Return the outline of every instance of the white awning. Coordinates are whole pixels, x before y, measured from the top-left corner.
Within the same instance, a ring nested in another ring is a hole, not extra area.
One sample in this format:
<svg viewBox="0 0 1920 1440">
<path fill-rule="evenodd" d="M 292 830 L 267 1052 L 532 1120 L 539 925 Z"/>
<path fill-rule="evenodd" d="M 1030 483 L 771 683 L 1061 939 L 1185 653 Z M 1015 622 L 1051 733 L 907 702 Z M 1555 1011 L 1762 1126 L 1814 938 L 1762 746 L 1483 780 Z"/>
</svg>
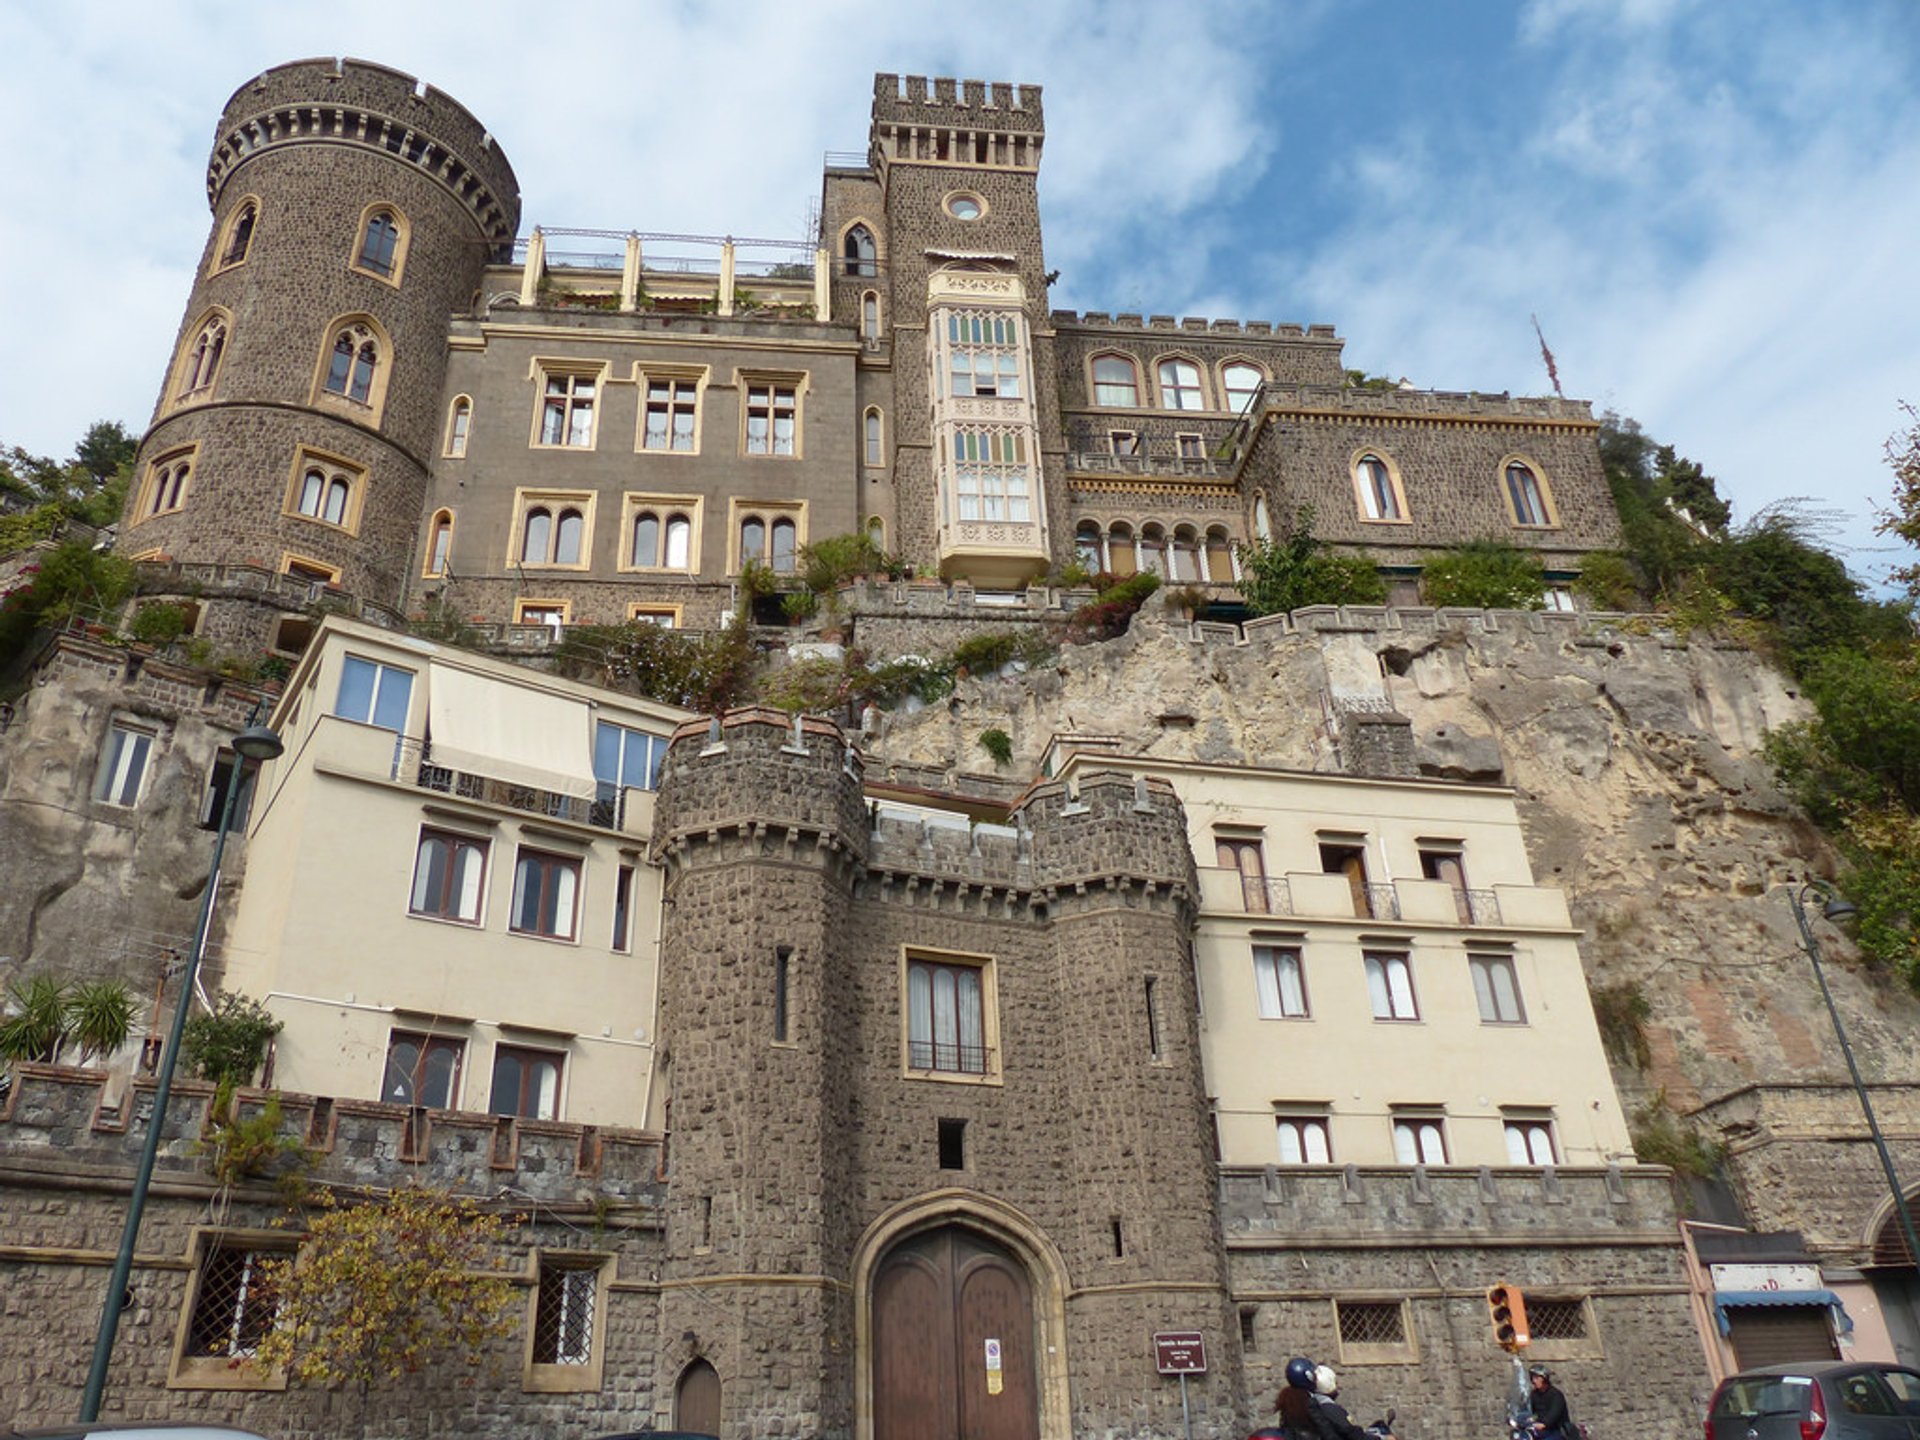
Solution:
<svg viewBox="0 0 1920 1440">
<path fill-rule="evenodd" d="M 430 762 L 447 768 L 567 795 L 590 797 L 597 791 L 592 765 L 590 712 L 586 703 L 433 663 L 429 675 Z"/>
</svg>

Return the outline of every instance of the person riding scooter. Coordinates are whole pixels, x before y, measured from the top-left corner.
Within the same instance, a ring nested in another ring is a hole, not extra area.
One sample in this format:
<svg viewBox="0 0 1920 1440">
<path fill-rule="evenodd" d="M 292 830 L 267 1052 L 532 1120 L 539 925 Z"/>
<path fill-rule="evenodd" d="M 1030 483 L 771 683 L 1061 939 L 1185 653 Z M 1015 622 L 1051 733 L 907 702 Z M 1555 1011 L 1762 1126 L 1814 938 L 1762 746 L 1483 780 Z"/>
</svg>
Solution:
<svg viewBox="0 0 1920 1440">
<path fill-rule="evenodd" d="M 1283 1430 L 1291 1440 L 1378 1440 L 1353 1421 L 1347 1411 L 1337 1403 L 1338 1386 L 1336 1373 L 1329 1366 L 1316 1364 L 1303 1357 L 1294 1357 L 1286 1366 L 1287 1387 L 1280 1392 L 1278 1404 Z"/>
</svg>

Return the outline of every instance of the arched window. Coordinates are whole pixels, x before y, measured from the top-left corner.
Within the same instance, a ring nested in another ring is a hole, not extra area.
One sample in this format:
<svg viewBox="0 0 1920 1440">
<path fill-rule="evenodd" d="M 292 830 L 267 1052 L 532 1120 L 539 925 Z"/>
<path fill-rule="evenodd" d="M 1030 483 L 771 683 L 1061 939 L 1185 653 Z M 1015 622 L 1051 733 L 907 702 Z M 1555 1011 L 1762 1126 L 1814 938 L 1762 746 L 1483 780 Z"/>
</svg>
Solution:
<svg viewBox="0 0 1920 1440">
<path fill-rule="evenodd" d="M 448 457 L 456 458 L 465 457 L 472 411 L 471 399 L 463 395 L 454 400 L 450 409 L 445 452 Z"/>
<path fill-rule="evenodd" d="M 1548 502 L 1545 486 L 1537 472 L 1524 461 L 1514 460 L 1505 467 L 1507 498 L 1515 525 L 1543 527 L 1554 523 Z"/>
<path fill-rule="evenodd" d="M 1141 527 L 1139 569 L 1160 575 L 1164 581 L 1167 576 L 1167 548 L 1163 529 L 1155 523 Z"/>
<path fill-rule="evenodd" d="M 227 328 L 224 319 L 213 317 L 204 324 L 188 352 L 178 396 L 182 399 L 211 390 L 226 342 Z"/>
<path fill-rule="evenodd" d="M 866 534 L 875 549 L 884 553 L 885 547 L 885 527 L 884 520 L 879 516 L 870 516 L 866 522 L 865 527 Z"/>
<path fill-rule="evenodd" d="M 742 562 L 753 561 L 766 562 L 766 528 L 763 520 L 750 516 L 742 521 L 740 531 L 739 553 Z"/>
<path fill-rule="evenodd" d="M 250 199 L 242 204 L 232 220 L 217 263 L 221 269 L 242 263 L 247 257 L 258 214 L 258 206 Z"/>
<path fill-rule="evenodd" d="M 346 524 L 350 488 L 344 478 L 334 477 L 328 481 L 321 519 L 336 525 Z"/>
<path fill-rule="evenodd" d="M 435 515 L 430 528 L 427 550 L 427 561 L 424 573 L 431 576 L 442 576 L 446 574 L 449 562 L 453 519 L 450 512 L 443 510 Z"/>
<path fill-rule="evenodd" d="M 343 327 L 335 336 L 325 383 L 325 390 L 360 404 L 370 404 L 379 355 L 375 340 L 368 328 L 357 324 Z"/>
<path fill-rule="evenodd" d="M 1397 521 L 1406 519 L 1405 510 L 1397 484 L 1387 463 L 1375 453 L 1362 454 L 1355 466 L 1355 479 L 1363 518 L 1379 521 Z"/>
<path fill-rule="evenodd" d="M 536 506 L 526 511 L 522 532 L 521 559 L 527 563 L 546 563 L 550 553 L 553 525 L 551 512 L 545 506 Z"/>
<path fill-rule="evenodd" d="M 581 512 L 575 509 L 564 509 L 559 513 L 555 534 L 553 564 L 575 565 L 580 562 L 584 528 L 584 518 Z"/>
<path fill-rule="evenodd" d="M 1205 579 L 1216 583 L 1231 583 L 1239 579 L 1232 542 L 1223 526 L 1210 526 L 1206 533 L 1204 548 L 1205 562 Z"/>
<path fill-rule="evenodd" d="M 141 520 L 183 508 L 193 456 L 192 449 L 161 457 L 152 464 L 148 477 L 147 501 L 137 517 Z"/>
<path fill-rule="evenodd" d="M 1221 383 L 1227 409 L 1242 413 L 1257 395 L 1264 380 L 1263 372 L 1256 366 L 1243 362 L 1230 362 L 1221 369 Z"/>
<path fill-rule="evenodd" d="M 1131 360 L 1120 356 L 1109 355 L 1094 358 L 1092 365 L 1094 387 L 1094 403 L 1099 406 L 1120 407 L 1137 407 L 1139 402 L 1138 377 L 1136 368 Z"/>
<path fill-rule="evenodd" d="M 1202 578 L 1199 567 L 1200 545 L 1196 530 L 1190 525 L 1183 524 L 1176 528 L 1170 552 L 1170 577 L 1174 582 L 1191 583 Z"/>
<path fill-rule="evenodd" d="M 1123 522 L 1117 522 L 1110 528 L 1107 539 L 1107 569 L 1112 575 L 1123 578 L 1137 572 L 1136 550 L 1133 533 L 1130 527 Z"/>
<path fill-rule="evenodd" d="M 686 569 L 691 567 L 691 523 L 687 515 L 673 514 L 667 520 L 664 562 L 667 568 Z"/>
<path fill-rule="evenodd" d="M 638 567 L 657 567 L 660 563 L 660 523 L 656 514 L 644 511 L 637 514 L 634 519 L 632 540 L 631 565 Z"/>
<path fill-rule="evenodd" d="M 797 548 L 797 527 L 791 519 L 776 519 L 772 527 L 772 544 L 771 565 L 775 572 L 782 574 L 792 573 L 795 567 Z"/>
<path fill-rule="evenodd" d="M 872 341 L 879 339 L 879 302 L 876 292 L 868 291 L 862 295 L 862 334 L 864 339 Z"/>
<path fill-rule="evenodd" d="M 1081 521 L 1075 531 L 1075 548 L 1076 560 L 1084 569 L 1093 574 L 1100 574 L 1105 568 L 1100 530 L 1097 521 Z"/>
<path fill-rule="evenodd" d="M 358 267 L 389 279 L 395 273 L 398 248 L 401 233 L 398 218 L 394 212 L 385 208 L 372 211 L 366 218 L 363 228 L 357 261 Z"/>
<path fill-rule="evenodd" d="M 878 408 L 868 408 L 864 417 L 864 449 L 866 466 L 878 468 L 884 465 L 883 434 L 882 414 Z"/>
<path fill-rule="evenodd" d="M 1174 410 L 1199 410 L 1204 408 L 1199 369 L 1194 363 L 1184 360 L 1169 360 L 1159 363 L 1158 378 L 1162 408 Z"/>
<path fill-rule="evenodd" d="M 872 232 L 863 224 L 856 224 L 847 231 L 844 243 L 844 273 L 850 276 L 872 277 L 877 274 L 875 241 Z"/>
<path fill-rule="evenodd" d="M 351 519 L 352 481 L 345 475 L 314 464 L 309 464 L 302 474 L 296 506 L 297 512 L 302 516 L 345 528 Z"/>
</svg>

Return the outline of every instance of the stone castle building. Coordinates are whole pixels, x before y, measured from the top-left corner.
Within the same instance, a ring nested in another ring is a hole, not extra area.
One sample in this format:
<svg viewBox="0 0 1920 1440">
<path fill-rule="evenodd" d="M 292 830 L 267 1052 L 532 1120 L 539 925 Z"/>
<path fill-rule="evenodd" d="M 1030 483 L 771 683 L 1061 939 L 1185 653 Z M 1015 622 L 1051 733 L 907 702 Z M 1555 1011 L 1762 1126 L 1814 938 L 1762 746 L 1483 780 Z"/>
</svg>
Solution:
<svg viewBox="0 0 1920 1440">
<path fill-rule="evenodd" d="M 1582 555 L 1619 537 L 1584 402 L 1351 387 L 1331 327 L 1051 310 L 1037 189 L 1046 130 L 1039 87 L 877 76 L 867 151 L 828 157 L 817 235 L 787 242 L 536 229 L 521 243 L 517 181 L 494 136 L 448 96 L 374 64 L 307 61 L 271 69 L 235 93 L 221 117 L 207 176 L 213 224 L 139 465 L 120 544 L 149 570 L 145 588 L 206 601 L 200 625 L 297 654 L 311 596 L 392 620 L 438 600 L 464 617 L 527 625 L 630 620 L 708 627 L 734 607 L 750 560 L 788 574 L 808 541 L 864 530 L 922 575 L 1006 593 L 1077 563 L 1089 572 L 1146 569 L 1232 597 L 1236 544 L 1287 526 L 1308 506 L 1322 535 L 1371 555 L 1409 601 L 1424 556 L 1451 543 L 1493 535 L 1541 552 L 1555 604 L 1569 606 Z"/>
<path fill-rule="evenodd" d="M 710 629 L 829 536 L 869 533 L 915 577 L 850 600 L 865 641 L 886 654 L 1056 606 L 1062 580 L 1152 569 L 1235 615 L 1238 544 L 1280 532 L 1309 507 L 1319 534 L 1370 557 L 1405 603 L 1433 551 L 1490 535 L 1539 551 L 1557 611 L 1588 555 L 1620 537 L 1584 403 L 1351 385 L 1330 327 L 1053 311 L 1037 201 L 1045 125 L 1037 87 L 878 76 L 867 152 L 828 157 L 817 233 L 794 242 L 520 229 L 517 181 L 494 136 L 445 94 L 375 64 L 315 60 L 268 70 L 228 102 L 208 170 L 213 223 L 120 532 L 145 596 L 187 604 L 196 639 L 281 654 L 292 673 L 272 712 L 290 751 L 260 776 L 215 970 L 287 1023 L 266 1074 L 330 1186 L 379 1189 L 425 1175 L 525 1215 L 503 1267 L 526 1287 L 526 1320 L 477 1387 L 431 1379 L 367 1433 L 417 1411 L 488 1434 L 678 1426 L 722 1435 L 1109 1437 L 1172 1434 L 1189 1402 L 1196 1435 L 1227 1440 L 1264 1420 L 1289 1353 L 1340 1364 L 1351 1397 L 1445 1440 L 1498 1424 L 1509 1364 L 1488 1335 L 1484 1287 L 1523 1282 L 1540 1302 L 1536 1355 L 1564 1368 L 1592 1419 L 1675 1431 L 1696 1422 L 1711 1350 L 1665 1170 L 1635 1163 L 1581 976 L 1581 928 L 1542 865 L 1495 746 L 1414 734 L 1401 710 L 1443 667 L 1411 639 L 1432 612 L 1367 611 L 1300 628 L 1321 678 L 1285 657 L 1257 677 L 1275 707 L 1315 714 L 1311 754 L 1169 757 L 1149 735 L 1057 735 L 1028 785 L 872 767 L 851 730 L 757 710 L 700 718 L 406 634 L 410 616 L 450 616 L 536 655 L 561 626 L 634 620 Z M 34 885 L 0 905 L 7 932 L 74 945 L 141 887 L 190 901 L 200 779 L 255 692 L 65 637 L 22 713 L 9 788 Z M 217 1415 L 293 1436 L 339 1433 L 331 1400 L 212 1360 L 200 1341 L 250 1317 L 229 1277 L 290 1239 L 264 1186 L 215 1187 L 192 1149 L 212 1096 L 187 1085 L 164 1118 L 170 1140 L 111 1391 L 127 1416 Z M 37 1305 L 76 1317 L 0 1368 L 19 1415 L 54 1415 L 83 1343 L 147 1078 L 22 1065 L 0 1107 L 0 1266 Z M 1154 1370 L 1155 1333 L 1198 1333 L 1208 1365 L 1181 1384 Z M 1196 644 L 1278 645 L 1283 617 L 1195 629 Z M 1565 613 L 1548 618 L 1571 653 L 1622 649 Z M 102 746 L 151 766 L 102 789 Z M 1161 732 L 1194 722 L 1169 699 Z"/>
</svg>

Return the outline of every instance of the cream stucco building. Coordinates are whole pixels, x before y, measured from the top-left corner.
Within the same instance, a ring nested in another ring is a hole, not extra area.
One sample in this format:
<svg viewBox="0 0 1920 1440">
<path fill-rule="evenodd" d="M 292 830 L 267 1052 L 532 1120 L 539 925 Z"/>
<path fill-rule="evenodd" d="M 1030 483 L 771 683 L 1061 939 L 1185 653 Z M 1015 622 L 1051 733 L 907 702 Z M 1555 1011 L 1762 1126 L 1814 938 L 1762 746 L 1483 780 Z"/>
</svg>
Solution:
<svg viewBox="0 0 1920 1440">
<path fill-rule="evenodd" d="M 1181 796 L 1199 877 L 1200 911 L 1195 947 L 1204 1059 L 1224 1164 L 1412 1164 L 1470 1166 L 1593 1166 L 1632 1161 L 1628 1132 L 1597 1029 L 1564 895 L 1533 880 L 1512 790 L 1498 786 L 1293 772 L 1122 755 L 1102 736 L 1060 736 L 1048 752 L 1049 773 L 1068 782 L 1104 769 L 1166 779 Z"/>
<path fill-rule="evenodd" d="M 286 1026 L 276 1040 L 273 1083 L 289 1090 L 548 1120 L 637 1125 L 656 1119 L 653 1080 L 660 879 L 643 855 L 653 816 L 653 782 L 667 737 L 686 713 L 472 653 L 332 617 L 321 628 L 273 716 L 287 749 L 259 778 L 250 818 L 248 874 L 228 947 L 225 987 L 263 1000 Z"/>
</svg>

